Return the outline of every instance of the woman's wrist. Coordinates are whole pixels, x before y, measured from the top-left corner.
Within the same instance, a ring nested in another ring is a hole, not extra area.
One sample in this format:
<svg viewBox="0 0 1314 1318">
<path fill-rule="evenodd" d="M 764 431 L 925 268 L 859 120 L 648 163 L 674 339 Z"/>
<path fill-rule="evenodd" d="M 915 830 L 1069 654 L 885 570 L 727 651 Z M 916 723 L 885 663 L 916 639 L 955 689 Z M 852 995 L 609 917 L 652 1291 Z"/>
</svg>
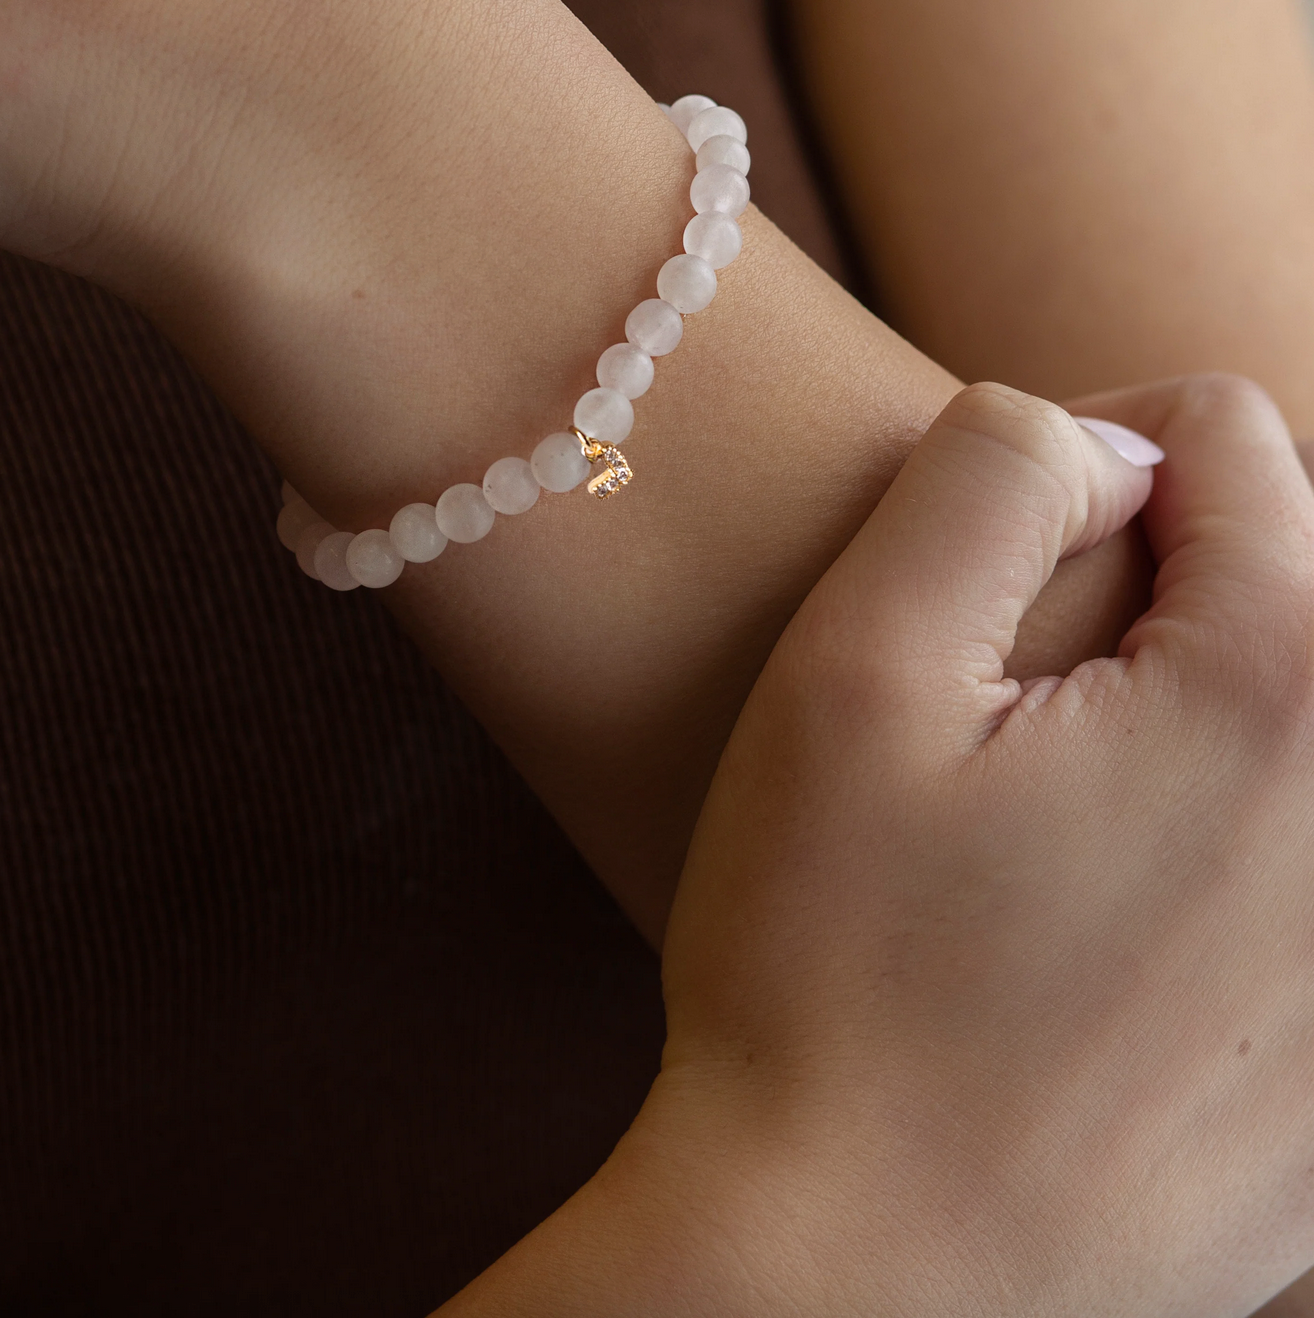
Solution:
<svg viewBox="0 0 1314 1318">
<path fill-rule="evenodd" d="M 625 314 L 645 296 L 687 222 L 692 160 L 679 132 L 565 12 L 546 4 L 519 11 L 512 29 L 542 23 L 523 47 L 516 38 L 497 86 L 480 94 L 487 51 L 430 50 L 417 86 L 355 96 L 377 122 L 368 165 L 320 150 L 315 181 L 266 189 L 237 229 L 192 250 L 181 271 L 163 280 L 151 269 L 129 290 L 177 338 L 315 508 L 344 530 L 386 525 L 396 508 L 481 476 L 490 461 L 562 427 L 604 347 L 622 337 Z M 794 606 L 862 519 L 953 382 L 875 321 L 751 209 L 744 217 L 746 245 L 712 307 L 695 318 L 648 396 L 629 451 L 642 479 L 605 508 L 582 498 L 545 499 L 533 513 L 403 579 L 389 595 L 405 624 L 512 756 L 606 880 L 636 883 L 624 901 L 651 937 L 658 937 L 687 838 L 721 746 L 755 673 Z M 599 827 L 593 784 L 606 783 L 627 828 Z M 254 140 L 242 168 L 284 155 Z M 620 676 L 625 699 L 603 698 L 601 678 Z M 471 24 L 492 29 L 498 16 L 478 13 Z M 452 125 L 472 125 L 467 145 Z"/>
<path fill-rule="evenodd" d="M 378 0 L 363 11 L 328 10 L 324 30 L 287 32 L 294 5 L 235 13 L 219 5 L 123 6 L 126 51 L 101 29 L 82 33 L 84 52 L 105 41 L 120 78 L 136 67 L 143 123 L 169 125 L 152 147 L 169 161 L 149 171 L 150 140 L 134 141 L 99 223 L 89 223 L 65 261 L 141 302 L 178 339 L 316 509 L 345 530 L 387 525 L 394 509 L 481 475 L 491 460 L 559 428 L 665 256 L 678 248 L 693 165 L 677 130 L 565 10 L 551 3 L 429 6 Z M 410 573 L 388 593 L 403 622 L 506 749 L 651 939 L 657 940 L 706 783 L 753 678 L 795 607 L 870 511 L 911 446 L 956 384 L 868 314 L 751 209 L 744 216 L 745 250 L 650 392 L 629 449 L 643 479 L 608 505 L 556 498 L 464 550 Z M 1058 668 L 1115 640 L 1129 609 L 1121 577 L 1093 557 L 1070 570 L 1087 581 L 1065 595 L 1031 662 Z M 134 121 L 121 99 L 85 104 L 66 86 L 65 130 L 73 144 L 118 113 L 122 136 Z"/>
<path fill-rule="evenodd" d="M 963 1295 L 976 1294 L 985 1261 L 972 1256 L 971 1246 L 900 1189 L 915 1186 L 920 1169 L 889 1164 L 881 1190 L 847 1183 L 854 1153 L 820 1107 L 790 1111 L 777 1092 L 768 1100 L 750 1077 L 663 1073 L 641 1114 L 602 1170 L 560 1209 L 438 1312 L 444 1318 L 711 1318 L 791 1318 L 800 1313 L 855 1318 L 878 1314 L 931 1318 L 960 1309 Z M 860 1138 L 867 1145 L 881 1138 L 875 1120 Z M 955 1206 L 964 1214 L 976 1211 L 965 1190 Z"/>
</svg>

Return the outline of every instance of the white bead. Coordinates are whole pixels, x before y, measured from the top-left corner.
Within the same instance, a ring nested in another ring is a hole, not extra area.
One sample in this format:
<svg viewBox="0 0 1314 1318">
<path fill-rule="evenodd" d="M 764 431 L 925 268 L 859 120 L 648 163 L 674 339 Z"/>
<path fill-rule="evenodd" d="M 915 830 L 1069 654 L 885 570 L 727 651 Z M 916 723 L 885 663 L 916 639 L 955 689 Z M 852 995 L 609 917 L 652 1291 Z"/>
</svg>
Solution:
<svg viewBox="0 0 1314 1318">
<path fill-rule="evenodd" d="M 535 449 L 531 459 L 531 466 L 536 479 L 543 488 L 555 493 L 565 493 L 576 488 L 589 474 L 590 464 L 583 454 L 580 442 L 576 436 L 567 432 L 557 432 L 546 437 Z"/>
<path fill-rule="evenodd" d="M 705 110 L 715 107 L 716 103 L 710 98 L 700 95 L 687 95 L 676 100 L 669 108 L 669 116 L 682 133 L 687 132 L 694 118 Z"/>
<path fill-rule="evenodd" d="M 517 456 L 507 456 L 493 463 L 486 472 L 483 483 L 484 496 L 494 511 L 508 515 L 516 515 L 529 510 L 537 501 L 541 488 L 534 475 L 529 462 Z"/>
<path fill-rule="evenodd" d="M 698 113 L 689 124 L 686 135 L 692 149 L 697 152 L 709 138 L 722 135 L 731 137 L 746 145 L 747 131 L 744 121 L 735 111 L 723 106 L 708 107 Z"/>
<path fill-rule="evenodd" d="M 696 166 L 699 171 L 715 164 L 726 164 L 747 176 L 751 165 L 751 155 L 741 140 L 725 134 L 719 134 L 709 138 L 698 148 L 696 156 Z"/>
<path fill-rule="evenodd" d="M 305 574 L 315 580 L 320 580 L 314 565 L 315 554 L 324 538 L 334 533 L 334 528 L 326 522 L 318 521 L 305 529 L 298 538 L 295 549 L 298 565 Z"/>
<path fill-rule="evenodd" d="M 639 347 L 627 342 L 611 346 L 601 356 L 596 367 L 596 377 L 600 386 L 616 390 L 631 400 L 641 397 L 650 387 L 654 378 L 654 365 L 651 357 Z"/>
<path fill-rule="evenodd" d="M 303 500 L 299 498 L 284 505 L 277 518 L 276 529 L 279 540 L 289 551 L 294 551 L 299 536 L 305 528 L 323 519 Z"/>
<path fill-rule="evenodd" d="M 447 546 L 448 540 L 438 528 L 435 507 L 422 502 L 407 505 L 397 512 L 390 523 L 389 534 L 396 549 L 404 560 L 415 563 L 425 563 L 437 558 Z"/>
<path fill-rule="evenodd" d="M 288 481 L 284 480 L 281 487 L 281 497 L 284 505 L 290 502 L 301 499 L 301 497 L 293 488 Z"/>
<path fill-rule="evenodd" d="M 347 548 L 356 537 L 350 532 L 333 532 L 323 538 L 315 552 L 313 563 L 318 579 L 332 589 L 344 592 L 356 589 L 360 584 L 347 568 L 345 559 Z"/>
<path fill-rule="evenodd" d="M 436 506 L 436 522 L 441 532 L 450 540 L 460 543 L 473 543 L 487 535 L 495 522 L 495 512 L 486 499 L 480 486 L 468 483 L 461 483 L 448 488 L 439 499 Z"/>
<path fill-rule="evenodd" d="M 615 389 L 597 388 L 587 392 L 578 400 L 574 412 L 574 425 L 587 436 L 605 444 L 618 444 L 631 433 L 634 422 L 634 411 L 629 399 Z"/>
<path fill-rule="evenodd" d="M 669 117 L 671 107 L 668 103 L 657 102 L 657 105 L 660 110 Z"/>
<path fill-rule="evenodd" d="M 687 253 L 702 258 L 715 270 L 723 268 L 735 260 L 742 250 L 743 239 L 742 232 L 736 220 L 721 212 L 711 211 L 694 216 L 684 230 L 683 244 Z"/>
<path fill-rule="evenodd" d="M 405 561 L 394 545 L 388 532 L 381 529 L 371 529 L 356 535 L 347 548 L 344 562 L 351 575 L 362 585 L 375 589 L 386 587 L 396 581 L 403 571 Z"/>
<path fill-rule="evenodd" d="M 682 254 L 671 258 L 664 263 L 659 272 L 657 280 L 658 291 L 664 301 L 669 302 L 679 313 L 690 314 L 703 310 L 712 300 L 717 290 L 717 277 L 711 265 L 699 255 Z"/>
<path fill-rule="evenodd" d="M 626 320 L 625 331 L 627 340 L 652 357 L 669 354 L 679 343 L 683 333 L 683 322 L 674 307 L 660 299 L 648 299 L 636 306 Z"/>
<path fill-rule="evenodd" d="M 747 179 L 744 175 L 728 166 L 717 164 L 698 171 L 690 187 L 690 198 L 695 210 L 700 214 L 711 212 L 722 212 L 736 219 L 747 206 L 751 192 Z"/>
</svg>

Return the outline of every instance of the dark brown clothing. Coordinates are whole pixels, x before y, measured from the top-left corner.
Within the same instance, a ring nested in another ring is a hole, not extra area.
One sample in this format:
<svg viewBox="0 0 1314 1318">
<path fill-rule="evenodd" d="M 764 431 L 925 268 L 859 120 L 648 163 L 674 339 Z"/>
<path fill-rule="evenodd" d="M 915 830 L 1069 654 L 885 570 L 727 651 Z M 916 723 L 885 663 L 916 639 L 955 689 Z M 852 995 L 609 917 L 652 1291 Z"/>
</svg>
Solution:
<svg viewBox="0 0 1314 1318">
<path fill-rule="evenodd" d="M 656 963 L 534 798 L 367 592 L 333 595 L 303 578 L 273 536 L 278 480 L 267 462 L 174 352 L 135 313 L 89 286 L 15 259 L 0 258 L 0 1246 L 0 1318 L 378 1318 L 425 1315 L 550 1212 L 598 1167 L 637 1109 L 658 1066 L 663 1024 Z M 743 110 L 753 129 L 753 192 L 765 211 L 833 272 L 841 262 L 772 60 L 765 10 L 751 0 L 581 0 L 573 7 L 658 99 L 700 90 Z"/>
</svg>

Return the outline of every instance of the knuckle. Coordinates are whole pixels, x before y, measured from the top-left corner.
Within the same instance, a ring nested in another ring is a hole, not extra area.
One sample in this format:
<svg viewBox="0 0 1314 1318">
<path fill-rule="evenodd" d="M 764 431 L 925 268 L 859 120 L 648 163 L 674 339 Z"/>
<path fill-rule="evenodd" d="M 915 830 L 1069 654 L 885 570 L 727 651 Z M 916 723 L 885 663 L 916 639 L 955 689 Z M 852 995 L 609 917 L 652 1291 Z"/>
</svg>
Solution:
<svg viewBox="0 0 1314 1318">
<path fill-rule="evenodd" d="M 1034 438 L 1053 439 L 1071 432 L 1072 424 L 1067 413 L 1054 403 L 996 383 L 984 382 L 967 386 L 949 404 L 942 415 L 943 420 L 954 427 L 979 432 L 1028 452 L 1032 450 Z"/>
<path fill-rule="evenodd" d="M 1077 425 L 1063 408 L 1046 400 L 998 384 L 982 383 L 969 386 L 956 396 L 941 415 L 940 423 L 952 433 L 996 445 L 1000 458 L 1011 453 L 1022 465 L 1011 468 L 1020 493 L 1058 495 L 1063 502 L 1075 496 L 1084 501 L 1086 468 Z M 1009 463 L 995 472 L 1003 480 Z"/>
<path fill-rule="evenodd" d="M 1169 625 L 1159 630 L 1158 638 L 1186 693 L 1196 693 L 1188 707 L 1195 712 L 1208 712 L 1207 725 L 1230 730 L 1263 762 L 1276 770 L 1314 755 L 1314 611 L 1308 603 L 1295 608 L 1286 587 L 1265 590 L 1252 584 L 1234 602 L 1234 618 L 1225 624 L 1211 618 L 1162 620 Z"/>
<path fill-rule="evenodd" d="M 1224 372 L 1208 372 L 1185 377 L 1182 383 L 1181 401 L 1187 411 L 1216 419 L 1231 418 L 1241 422 L 1248 418 L 1260 416 L 1270 417 L 1277 412 L 1276 405 L 1267 391 L 1253 379 L 1239 374 Z"/>
</svg>

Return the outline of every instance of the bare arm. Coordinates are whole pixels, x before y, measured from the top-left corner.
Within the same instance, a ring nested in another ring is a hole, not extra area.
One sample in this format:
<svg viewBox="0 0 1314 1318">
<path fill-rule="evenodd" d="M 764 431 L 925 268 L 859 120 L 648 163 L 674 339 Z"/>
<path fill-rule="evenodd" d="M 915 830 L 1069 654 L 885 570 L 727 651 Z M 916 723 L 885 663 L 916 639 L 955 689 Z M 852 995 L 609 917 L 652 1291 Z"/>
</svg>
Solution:
<svg viewBox="0 0 1314 1318">
<path fill-rule="evenodd" d="M 675 128 L 584 29 L 554 0 L 354 3 L 120 3 L 55 8 L 35 1 L 7 6 L 0 28 L 8 75 L 0 84 L 0 240 L 92 276 L 140 302 L 184 345 L 310 502 L 344 529 L 386 525 L 396 507 L 481 475 L 489 462 L 563 426 L 597 359 L 678 243 L 687 215 L 691 159 Z M 911 444 L 955 388 L 953 379 L 867 313 L 751 209 L 745 251 L 640 403 L 631 449 L 636 485 L 604 506 L 582 495 L 544 498 L 535 510 L 407 575 L 386 594 L 406 626 L 493 733 L 648 936 L 658 941 L 689 835 L 719 753 L 755 675 L 795 607 L 879 498 Z M 1021 665 L 1058 667 L 1115 642 L 1128 613 L 1125 539 L 1071 569 Z"/>
<path fill-rule="evenodd" d="M 1066 0 L 1005 0 L 987 6 L 967 0 L 793 0 L 807 82 L 857 233 L 894 322 L 925 351 L 965 378 L 998 378 L 1052 398 L 1193 371 L 1219 369 L 1247 373 L 1271 390 L 1298 433 L 1314 433 L 1314 86 L 1304 15 L 1297 0 Z"/>
</svg>

